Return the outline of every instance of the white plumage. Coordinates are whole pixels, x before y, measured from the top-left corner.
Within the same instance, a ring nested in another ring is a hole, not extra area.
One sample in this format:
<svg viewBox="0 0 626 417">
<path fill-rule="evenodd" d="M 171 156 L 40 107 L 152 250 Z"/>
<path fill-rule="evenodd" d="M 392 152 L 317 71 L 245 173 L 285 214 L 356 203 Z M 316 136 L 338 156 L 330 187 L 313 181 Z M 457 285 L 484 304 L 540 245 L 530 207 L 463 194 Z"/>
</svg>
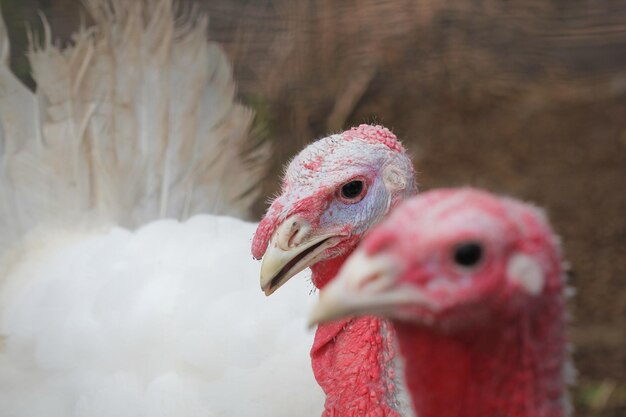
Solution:
<svg viewBox="0 0 626 417">
<path fill-rule="evenodd" d="M 269 149 L 249 146 L 250 111 L 235 101 L 231 69 L 219 46 L 206 41 L 206 19 L 191 12 L 177 16 L 171 0 L 90 0 L 86 3 L 97 25 L 77 32 L 73 46 L 60 50 L 47 39 L 30 54 L 38 90 L 33 95 L 7 70 L 8 42 L 3 29 L 0 41 L 3 63 L 0 67 L 0 251 L 0 417 L 247 416 L 320 416 L 324 397 L 313 377 L 308 353 L 314 336 L 305 330 L 305 316 L 313 300 L 307 280 L 299 279 L 269 301 L 258 288 L 259 265 L 248 252 L 255 225 L 237 219 L 197 213 L 225 213 L 243 216 L 257 193 L 250 192 L 265 169 Z"/>
<path fill-rule="evenodd" d="M 72 46 L 62 49 L 53 44 L 46 23 L 44 41 L 33 43 L 29 57 L 38 89 L 34 95 L 16 79 L 7 67 L 8 41 L 2 24 L 2 69 L 0 73 L 0 122 L 2 126 L 0 172 L 2 242 L 11 241 L 41 221 L 75 221 L 76 216 L 87 214 L 128 227 L 135 227 L 147 221 L 165 217 L 186 218 L 194 214 L 208 212 L 244 216 L 250 204 L 258 195 L 254 187 L 264 171 L 268 153 L 267 145 L 251 148 L 248 134 L 253 112 L 234 101 L 235 88 L 229 63 L 219 45 L 206 40 L 207 18 L 192 11 L 177 13 L 171 0 L 87 0 L 86 5 L 97 25 L 75 32 Z"/>
<path fill-rule="evenodd" d="M 172 220 L 155 221 L 133 232 L 118 228 L 96 233 L 73 235 L 56 232 L 33 240 L 35 246 L 26 246 L 15 259 L 0 293 L 0 332 L 5 338 L 0 358 L 0 415 L 32 417 L 101 416 L 119 417 L 156 416 L 320 416 L 324 397 L 311 375 L 309 353 L 313 336 L 306 331 L 304 318 L 315 297 L 309 296 L 305 279 L 299 279 L 274 298 L 268 300 L 258 288 L 258 264 L 249 256 L 247 243 L 256 226 L 233 218 L 213 216 L 196 216 L 183 223 Z"/>
</svg>

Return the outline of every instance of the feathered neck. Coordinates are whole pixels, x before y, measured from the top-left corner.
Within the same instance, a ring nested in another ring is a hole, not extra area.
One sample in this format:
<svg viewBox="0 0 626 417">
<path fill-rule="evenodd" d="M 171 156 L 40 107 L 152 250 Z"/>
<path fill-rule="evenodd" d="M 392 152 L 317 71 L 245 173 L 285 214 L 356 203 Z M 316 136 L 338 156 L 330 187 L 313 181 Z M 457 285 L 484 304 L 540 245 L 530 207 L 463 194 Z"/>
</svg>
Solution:
<svg viewBox="0 0 626 417">
<path fill-rule="evenodd" d="M 405 360 L 406 380 L 416 413 L 421 417 L 474 417 L 495 416 L 518 417 L 564 417 L 567 413 L 566 384 L 565 380 L 566 348 L 563 299 L 555 296 L 546 300 L 538 311 L 511 319 L 503 319 L 486 327 L 473 329 L 462 334 L 449 335 L 434 331 L 430 328 L 399 321 L 393 322 L 398 338 L 400 350 Z"/>
</svg>

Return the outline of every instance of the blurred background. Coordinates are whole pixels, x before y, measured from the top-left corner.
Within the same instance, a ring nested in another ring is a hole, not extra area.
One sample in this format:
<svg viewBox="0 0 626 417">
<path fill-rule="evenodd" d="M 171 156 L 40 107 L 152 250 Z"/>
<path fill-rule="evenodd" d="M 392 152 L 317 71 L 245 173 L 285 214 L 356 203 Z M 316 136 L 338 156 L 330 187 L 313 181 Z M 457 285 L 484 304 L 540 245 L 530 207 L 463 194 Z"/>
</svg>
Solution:
<svg viewBox="0 0 626 417">
<path fill-rule="evenodd" d="M 378 122 L 392 129 L 413 154 L 421 190 L 444 186 L 472 185 L 530 200 L 546 208 L 563 240 L 577 293 L 571 302 L 574 355 L 580 377 L 574 393 L 578 417 L 626 417 L 626 1 L 596 0 L 465 0 L 447 1 L 425 0 L 256 0 L 181 1 L 183 8 L 193 4 L 210 14 L 210 37 L 222 44 L 233 62 L 241 100 L 257 111 L 257 133 L 274 146 L 273 169 L 263 185 L 265 198 L 257 202 L 256 215 L 262 215 L 266 199 L 276 191 L 283 164 L 309 141 L 360 123 Z M 37 10 L 42 10 L 60 42 L 70 42 L 69 36 L 85 19 L 80 0 L 0 0 L 12 43 L 11 65 L 16 73 L 32 87 L 26 55 L 28 27 L 39 30 L 42 26 Z"/>
</svg>

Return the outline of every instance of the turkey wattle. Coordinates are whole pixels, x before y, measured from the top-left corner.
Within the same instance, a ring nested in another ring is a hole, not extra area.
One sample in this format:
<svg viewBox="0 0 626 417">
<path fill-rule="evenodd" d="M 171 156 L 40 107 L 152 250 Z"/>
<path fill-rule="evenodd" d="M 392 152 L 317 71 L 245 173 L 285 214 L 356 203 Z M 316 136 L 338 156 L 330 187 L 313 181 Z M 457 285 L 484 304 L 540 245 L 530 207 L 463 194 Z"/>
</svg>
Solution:
<svg viewBox="0 0 626 417">
<path fill-rule="evenodd" d="M 416 414 L 421 417 L 471 417 L 494 416 L 529 417 L 562 417 L 570 413 L 566 386 L 573 376 L 567 349 L 565 321 L 565 280 L 559 243 L 541 211 L 534 207 L 509 198 L 499 198 L 485 192 L 469 189 L 430 191 L 407 201 L 369 235 L 346 263 L 336 279 L 321 292 L 319 302 L 312 315 L 312 322 L 321 322 L 351 315 L 375 314 L 392 319 L 405 365 L 406 379 Z"/>
</svg>

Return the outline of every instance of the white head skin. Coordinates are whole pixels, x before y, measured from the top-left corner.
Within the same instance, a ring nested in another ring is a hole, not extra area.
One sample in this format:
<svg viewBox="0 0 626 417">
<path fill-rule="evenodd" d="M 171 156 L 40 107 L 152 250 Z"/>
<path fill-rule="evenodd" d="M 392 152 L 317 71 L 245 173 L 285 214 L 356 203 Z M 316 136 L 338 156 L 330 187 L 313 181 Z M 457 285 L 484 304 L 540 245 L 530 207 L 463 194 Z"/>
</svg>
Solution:
<svg viewBox="0 0 626 417">
<path fill-rule="evenodd" d="M 263 258 L 261 273 L 261 287 L 268 296 L 293 276 L 307 267 L 348 254 L 354 249 L 366 231 L 381 220 L 395 204 L 416 192 L 412 164 L 403 147 L 389 130 L 380 126 L 361 125 L 348 131 L 321 139 L 308 146 L 291 161 L 284 176 L 281 193 L 273 202 L 259 225 L 252 244 L 252 253 L 256 259 Z M 315 284 L 321 286 L 327 281 L 323 279 Z"/>
</svg>

